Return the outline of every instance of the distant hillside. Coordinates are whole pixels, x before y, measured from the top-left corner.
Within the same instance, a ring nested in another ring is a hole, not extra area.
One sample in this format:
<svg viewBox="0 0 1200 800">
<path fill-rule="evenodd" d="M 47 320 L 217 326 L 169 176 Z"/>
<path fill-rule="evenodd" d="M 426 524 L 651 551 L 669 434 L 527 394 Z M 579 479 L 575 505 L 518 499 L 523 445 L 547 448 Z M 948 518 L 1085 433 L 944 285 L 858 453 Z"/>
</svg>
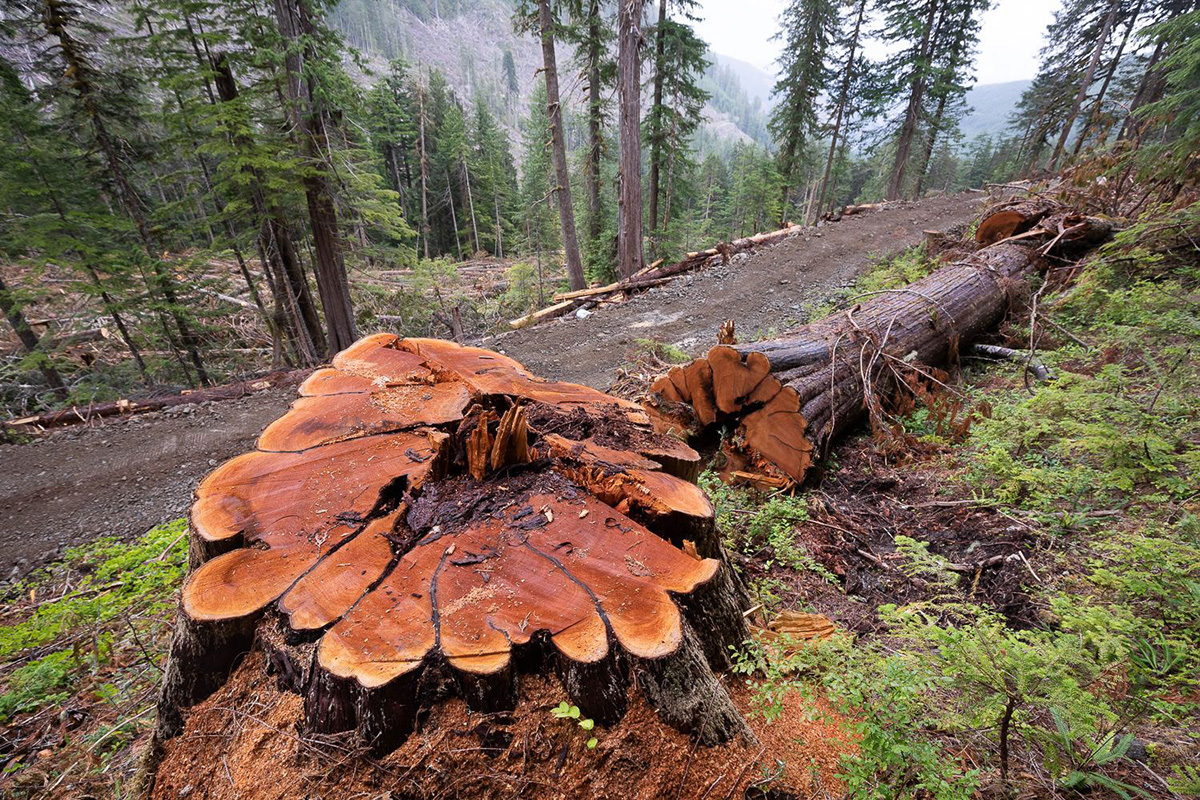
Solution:
<svg viewBox="0 0 1200 800">
<path fill-rule="evenodd" d="M 960 123 L 964 139 L 968 141 L 980 135 L 1002 136 L 1008 132 L 1008 121 L 1025 89 L 1032 83 L 1028 80 L 976 85 L 969 90 L 965 98 L 965 102 L 969 110 Z"/>
<path fill-rule="evenodd" d="M 702 137 L 701 146 L 702 151 L 710 138 L 713 144 L 730 146 L 737 142 L 753 141 L 764 146 L 770 141 L 767 129 L 767 107 L 761 94 L 762 81 L 751 74 L 750 79 L 754 81 L 755 91 L 749 90 L 734 63 L 755 70 L 751 65 L 710 52 L 706 56 L 710 64 L 700 82 L 701 87 L 710 94 L 710 100 L 705 112 L 704 132 L 708 137 Z"/>
<path fill-rule="evenodd" d="M 773 75 L 747 62 L 722 54 L 710 52 L 709 57 L 721 66 L 730 70 L 738 79 L 749 98 L 759 100 L 764 108 L 768 111 L 774 104 L 770 96 L 776 80 Z"/>
<path fill-rule="evenodd" d="M 439 70 L 458 97 L 471 104 L 480 96 L 514 138 L 521 118 L 528 114 L 528 101 L 541 65 L 541 48 L 534 36 L 513 31 L 514 0 L 341 0 L 330 14 L 329 20 L 366 59 L 372 72 L 385 73 L 389 61 L 402 56 L 414 68 Z M 713 98 L 705 109 L 700 148 L 724 149 L 739 141 L 767 142 L 765 103 L 771 87 L 771 76 L 745 62 L 709 53 L 712 64 L 702 82 Z M 584 113 L 583 83 L 569 47 L 559 44 L 558 51 L 564 106 L 576 114 Z M 502 66 L 505 52 L 512 53 L 519 89 L 510 96 L 505 85 Z M 584 134 L 573 129 L 579 117 L 568 118 L 568 136 Z M 364 74 L 362 81 L 373 84 L 377 78 Z"/>
</svg>

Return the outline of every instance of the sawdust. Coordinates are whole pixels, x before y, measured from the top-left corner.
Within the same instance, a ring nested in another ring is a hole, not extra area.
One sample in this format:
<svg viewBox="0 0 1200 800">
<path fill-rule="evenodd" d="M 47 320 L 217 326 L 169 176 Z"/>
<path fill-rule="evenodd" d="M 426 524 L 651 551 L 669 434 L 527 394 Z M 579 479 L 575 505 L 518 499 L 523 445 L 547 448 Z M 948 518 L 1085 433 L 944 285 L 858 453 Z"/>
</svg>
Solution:
<svg viewBox="0 0 1200 800">
<path fill-rule="evenodd" d="M 836 776 L 840 755 L 854 748 L 844 718 L 793 693 L 784 699 L 784 714 L 772 725 L 753 712 L 747 688 L 736 682 L 731 688 L 735 703 L 746 716 L 759 742 L 735 741 L 719 747 L 698 747 L 690 737 L 666 725 L 634 688 L 628 713 L 617 726 L 595 729 L 599 744 L 593 751 L 586 748 L 587 735 L 570 721 L 555 718 L 548 712 L 564 698 L 556 680 L 538 675 L 522 675 L 522 705 L 510 715 L 472 715 L 459 699 L 444 701 L 430 709 L 419 731 L 397 750 L 378 761 L 352 749 L 348 736 L 304 741 L 293 727 L 303 712 L 299 696 L 278 690 L 273 679 L 266 677 L 262 655 L 254 652 L 219 691 L 191 712 L 184 734 L 168 742 L 153 794 L 155 800 L 205 800 L 380 797 L 391 798 L 615 798 L 741 798 L 750 785 L 788 791 L 803 798 L 841 789 Z"/>
</svg>

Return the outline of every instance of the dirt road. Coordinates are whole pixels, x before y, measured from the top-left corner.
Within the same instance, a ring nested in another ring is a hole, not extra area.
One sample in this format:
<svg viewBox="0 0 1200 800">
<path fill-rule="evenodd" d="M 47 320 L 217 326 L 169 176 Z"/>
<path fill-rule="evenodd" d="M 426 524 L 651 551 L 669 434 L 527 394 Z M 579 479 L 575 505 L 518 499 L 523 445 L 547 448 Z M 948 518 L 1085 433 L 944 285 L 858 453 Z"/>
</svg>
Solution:
<svg viewBox="0 0 1200 800">
<path fill-rule="evenodd" d="M 726 319 L 736 319 L 742 340 L 804 322 L 804 304 L 819 301 L 849 283 L 875 259 L 921 242 L 923 229 L 946 229 L 970 221 L 983 194 L 967 194 L 898 206 L 811 230 L 731 265 L 696 273 L 580 320 L 571 318 L 485 340 L 484 346 L 509 353 L 543 376 L 607 388 L 629 345 L 639 338 L 658 339 L 697 354 L 715 343 L 716 329 Z M 130 536 L 186 513 L 196 482 L 218 463 L 250 448 L 261 429 L 284 411 L 295 395 L 294 386 L 232 401 L 180 408 L 112 422 L 99 427 L 61 432 L 28 445 L 0 446 L 0 580 L 57 556 L 64 547 L 104 535 Z"/>
<path fill-rule="evenodd" d="M 539 375 L 608 388 L 627 348 L 637 339 L 654 339 L 680 347 L 695 356 L 715 344 L 718 327 L 727 319 L 735 319 L 739 340 L 749 341 L 805 322 L 804 305 L 820 301 L 848 284 L 875 260 L 922 242 L 924 230 L 945 230 L 969 221 L 985 196 L 975 192 L 901 204 L 813 229 L 726 266 L 699 271 L 639 295 L 621 305 L 600 309 L 586 319 L 564 318 L 529 329 L 507 333 L 486 341 L 483 345 L 513 356 Z"/>
</svg>

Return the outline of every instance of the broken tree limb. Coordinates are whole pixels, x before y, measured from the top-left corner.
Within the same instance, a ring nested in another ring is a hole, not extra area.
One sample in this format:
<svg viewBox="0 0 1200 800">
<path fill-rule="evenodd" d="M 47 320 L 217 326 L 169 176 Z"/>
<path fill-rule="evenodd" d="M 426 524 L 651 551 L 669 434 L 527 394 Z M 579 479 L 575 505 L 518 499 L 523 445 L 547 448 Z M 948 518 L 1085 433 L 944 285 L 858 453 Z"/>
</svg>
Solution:
<svg viewBox="0 0 1200 800">
<path fill-rule="evenodd" d="M 310 370 L 278 370 L 255 379 L 177 394 L 136 400 L 124 399 L 93 404 L 88 406 L 74 406 L 67 409 L 4 421 L 3 426 L 27 431 L 86 423 L 94 420 L 156 411 L 168 408 L 205 402 L 234 399 L 275 387 L 298 383 L 309 374 Z"/>
<path fill-rule="evenodd" d="M 511 710 L 518 701 L 518 670 L 557 672 L 571 701 L 602 725 L 622 717 L 635 684 L 668 721 L 712 745 L 749 732 L 713 671 L 729 669 L 729 650 L 749 634 L 742 613 L 748 603 L 721 549 L 710 503 L 694 482 L 700 455 L 679 440 L 656 433 L 640 406 L 579 385 L 540 380 L 506 356 L 448 342 L 379 334 L 357 342 L 304 382 L 292 409 L 263 432 L 255 449 L 221 465 L 200 483 L 191 512 L 190 561 L 160 703 L 159 739 L 180 733 L 189 707 L 219 687 L 243 653 L 260 646 L 281 683 L 303 697 L 302 733 L 355 732 L 363 745 L 380 754 L 396 747 L 413 731 L 422 709 L 453 690 L 475 711 Z"/>
<path fill-rule="evenodd" d="M 878 420 L 883 400 L 915 373 L 926 379 L 935 377 L 926 367 L 939 367 L 955 361 L 960 347 L 998 323 L 1038 270 L 1047 247 L 1060 254 L 1075 255 L 1107 239 L 1112 227 L 1102 219 L 1080 216 L 1048 202 L 1003 205 L 1000 212 L 985 212 L 984 221 L 1005 213 L 1004 226 L 980 226 L 979 240 L 1003 239 L 906 287 L 864 294 L 849 301 L 853 305 L 775 339 L 744 345 L 715 347 L 704 357 L 672 370 L 655 381 L 644 404 L 661 430 L 692 431 L 717 423 L 736 428 L 726 450 L 743 459 L 743 471 L 801 481 L 816 458 L 826 452 L 834 437 L 856 424 L 866 413 Z M 1018 212 L 1036 221 L 1029 224 L 1012 218 Z"/>
<path fill-rule="evenodd" d="M 1045 381 L 1053 379 L 1053 375 L 1049 368 L 1045 366 L 1043 362 L 1028 352 L 1000 346 L 980 343 L 976 343 L 971 348 L 974 353 L 987 358 L 1007 360 L 1022 364 L 1037 381 Z"/>
<path fill-rule="evenodd" d="M 518 329 L 567 313 L 574 302 L 586 298 L 606 298 L 611 295 L 643 291 L 669 282 L 682 274 L 709 266 L 727 263 L 732 255 L 775 244 L 798 232 L 802 226 L 789 223 L 784 227 L 774 231 L 762 232 L 726 243 L 722 242 L 707 250 L 690 252 L 680 261 L 667 265 L 662 265 L 658 262 L 627 279 L 603 286 L 584 289 L 554 295 L 555 304 L 508 322 L 511 328 Z"/>
</svg>

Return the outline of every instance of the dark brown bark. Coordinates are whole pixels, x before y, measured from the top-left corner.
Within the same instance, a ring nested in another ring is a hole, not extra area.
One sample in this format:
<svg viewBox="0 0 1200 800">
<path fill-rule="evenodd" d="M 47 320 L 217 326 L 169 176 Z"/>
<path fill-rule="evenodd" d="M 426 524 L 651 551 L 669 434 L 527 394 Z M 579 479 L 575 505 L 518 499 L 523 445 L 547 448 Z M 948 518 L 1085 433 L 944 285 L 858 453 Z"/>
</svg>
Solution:
<svg viewBox="0 0 1200 800">
<path fill-rule="evenodd" d="M 68 395 L 67 387 L 56 369 L 49 360 L 48 354 L 43 353 L 39 347 L 39 338 L 33 331 L 24 315 L 20 306 L 14 299 L 2 277 L 0 277 L 0 309 L 4 314 L 27 353 L 40 356 L 38 368 L 53 392 L 60 400 Z"/>
<path fill-rule="evenodd" d="M 358 337 L 343 255 L 337 213 L 325 155 L 330 146 L 326 129 L 325 112 L 316 96 L 313 74 L 303 74 L 303 60 L 316 58 L 310 46 L 301 47 L 302 37 L 315 36 L 315 27 L 306 0 L 275 0 L 276 15 L 282 36 L 290 45 L 284 60 L 292 120 L 301 134 L 305 157 L 309 163 L 303 179 L 314 248 L 314 263 L 318 292 L 325 315 L 328 348 L 331 355 L 349 346 Z"/>
<path fill-rule="evenodd" d="M 600 190 L 602 145 L 601 70 L 601 12 L 599 0 L 591 0 L 588 16 L 588 39 L 587 62 L 588 92 L 588 121 L 589 145 L 585 178 L 588 197 L 588 235 L 591 246 L 595 246 L 601 234 L 602 220 L 602 211 Z"/>
<path fill-rule="evenodd" d="M 580 289 L 587 285 L 579 250 L 570 185 L 555 52 L 554 47 L 554 20 L 549 0 L 538 0 L 538 20 L 547 95 L 547 108 L 550 124 L 551 144 L 556 185 L 551 189 L 556 197 L 569 285 L 573 289 Z"/>
<path fill-rule="evenodd" d="M 641 183 L 641 149 L 640 126 L 641 94 L 641 20 L 643 0 L 618 0 L 618 74 L 619 141 L 618 204 L 618 271 L 623 278 L 630 278 L 643 267 L 643 213 Z"/>
<path fill-rule="evenodd" d="M 658 17 L 655 33 L 655 51 L 652 108 L 656 113 L 649 132 L 650 151 L 648 183 L 648 213 L 650 229 L 649 234 L 651 249 L 651 258 L 656 258 L 658 251 L 657 237 L 659 230 L 660 159 L 665 133 L 661 125 L 661 112 L 663 97 L 663 78 L 665 39 L 664 29 L 667 16 L 667 0 L 659 0 Z"/>
<path fill-rule="evenodd" d="M 731 447 L 760 472 L 800 482 L 816 459 L 825 454 L 835 437 L 858 423 L 864 415 L 881 422 L 883 401 L 913 376 L 928 378 L 928 369 L 955 362 L 960 347 L 998 323 L 1037 271 L 1046 241 L 1060 254 L 1076 254 L 1103 241 L 1111 232 L 1110 225 L 1096 218 L 1082 217 L 1046 203 L 1010 204 L 985 217 L 978 229 L 980 244 L 989 244 L 965 259 L 942 268 L 907 287 L 855 297 L 851 307 L 776 339 L 733 347 L 716 346 L 703 358 L 672 370 L 653 384 L 647 407 L 664 425 L 694 429 L 718 423 L 738 426 Z M 1022 219 L 1010 219 L 1020 209 Z"/>
<path fill-rule="evenodd" d="M 276 308 L 274 320 L 284 319 L 290 332 L 290 338 L 299 363 L 311 366 L 318 362 L 326 346 L 319 313 L 313 299 L 305 273 L 283 213 L 268 200 L 262 188 L 262 178 L 252 166 L 244 168 L 248 177 L 251 200 L 258 227 L 258 245 L 264 268 L 272 278 L 271 282 Z M 239 90 L 228 59 L 222 54 L 209 56 L 216 92 L 213 102 L 232 103 L 239 98 Z M 252 149 L 253 143 L 243 136 L 230 134 L 231 144 L 245 154 Z"/>
</svg>

